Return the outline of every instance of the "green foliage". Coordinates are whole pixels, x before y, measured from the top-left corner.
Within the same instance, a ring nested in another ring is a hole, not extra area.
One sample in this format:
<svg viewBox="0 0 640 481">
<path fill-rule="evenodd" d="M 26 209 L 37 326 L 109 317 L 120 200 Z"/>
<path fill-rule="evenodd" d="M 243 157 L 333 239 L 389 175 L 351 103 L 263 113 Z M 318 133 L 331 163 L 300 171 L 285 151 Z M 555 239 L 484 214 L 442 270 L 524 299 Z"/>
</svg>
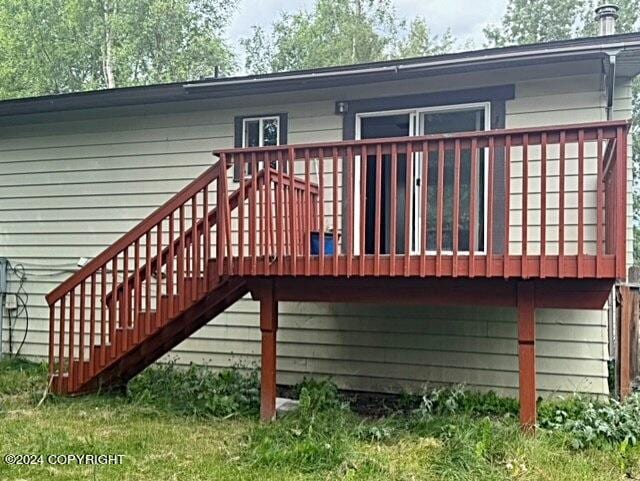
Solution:
<svg viewBox="0 0 640 481">
<path fill-rule="evenodd" d="M 640 439 L 640 395 L 634 394 L 622 403 L 612 399 L 607 402 L 587 399 L 579 396 L 574 396 L 566 400 L 543 403 L 539 408 L 539 424 L 543 428 L 566 433 L 573 449 L 581 449 L 592 446 L 602 447 L 608 445 L 636 445 Z"/>
<path fill-rule="evenodd" d="M 238 415 L 255 415 L 259 409 L 259 390 L 258 375 L 256 370 L 244 375 L 239 369 L 232 369 L 215 372 L 203 366 L 190 365 L 187 369 L 178 368 L 173 362 L 151 366 L 130 382 L 128 393 L 133 402 L 157 407 L 164 410 L 180 414 L 207 417 L 228 417 Z"/>
<path fill-rule="evenodd" d="M 234 70 L 234 55 L 224 40 L 223 34 L 237 0 L 28 0 L 2 0 L 0 7 L 0 99 L 153 83 L 184 80 L 212 74 L 214 66 L 218 65 L 224 73 Z"/>
<path fill-rule="evenodd" d="M 342 463 L 350 449 L 349 436 L 350 427 L 354 424 L 354 415 L 348 410 L 348 406 L 340 400 L 336 386 L 328 381 L 313 381 L 307 380 L 300 387 L 300 404 L 298 409 L 272 425 L 264 425 L 251 434 L 248 441 L 251 453 L 246 462 L 263 467 L 282 467 L 288 465 L 296 465 L 303 472 L 309 472 L 332 469 Z"/>
<path fill-rule="evenodd" d="M 297 385 L 294 390 L 298 393 L 301 411 L 310 414 L 317 413 L 321 411 L 341 409 L 346 407 L 346 403 L 341 398 L 336 384 L 328 380 L 309 378 L 305 377 L 302 382 Z"/>
<path fill-rule="evenodd" d="M 492 416 L 490 417 L 517 416 L 518 410 L 518 402 L 513 398 L 499 397 L 493 390 L 485 393 L 465 390 L 462 386 L 455 386 L 451 388 L 426 389 L 420 398 L 417 407 L 412 411 L 420 418 L 426 418 L 436 416 L 463 414 L 475 417 Z"/>
<path fill-rule="evenodd" d="M 262 73 L 303 69 L 368 62 L 393 58 L 442 53 L 453 48 L 453 40 L 449 32 L 442 38 L 432 36 L 424 19 L 417 17 L 409 24 L 403 19 L 399 18 L 391 1 L 359 0 L 316 0 L 311 11 L 302 10 L 294 13 L 284 13 L 274 22 L 269 31 L 259 27 L 254 27 L 252 36 L 241 41 L 246 53 L 246 69 L 253 73 Z"/>
<path fill-rule="evenodd" d="M 420 17 L 415 17 L 409 25 L 408 32 L 405 38 L 397 42 L 398 50 L 397 57 L 405 58 L 441 54 L 454 50 L 455 44 L 455 40 L 449 29 L 442 37 L 433 36 L 424 18 Z"/>
<path fill-rule="evenodd" d="M 332 383 L 306 381 L 297 388 L 304 400 L 299 410 L 269 424 L 259 423 L 257 415 L 220 419 L 192 415 L 191 409 L 176 412 L 163 408 L 165 397 L 130 403 L 124 396 L 93 395 L 58 399 L 38 406 L 30 395 L 43 392 L 48 374 L 44 366 L 17 360 L 0 362 L 0 405 L 11 405 L 9 410 L 0 410 L 0 437 L 4 453 L 116 453 L 124 455 L 124 464 L 103 466 L 57 465 L 15 466 L 0 462 L 0 479 L 61 479 L 72 481 L 91 479 L 137 480 L 180 479 L 215 479 L 221 481 L 279 479 L 318 481 L 332 479 L 371 481 L 405 481 L 410 479 L 495 481 L 509 479 L 527 480 L 602 481 L 640 478 L 640 447 L 627 442 L 611 443 L 575 450 L 571 448 L 567 432 L 542 429 L 534 436 L 522 434 L 515 418 L 468 415 L 461 411 L 501 411 L 493 398 L 482 395 L 472 402 L 488 404 L 470 409 L 472 393 L 428 395 L 444 406 L 453 405 L 446 400 L 453 396 L 457 406 L 454 414 L 447 406 L 442 408 L 443 414 L 423 417 L 417 413 L 397 413 L 384 418 L 366 419 L 352 414 Z M 181 391 L 172 378 L 187 371 L 170 368 L 162 376 L 159 371 L 152 390 Z M 572 399 L 540 405 L 541 417 L 557 408 L 578 416 L 583 404 Z M 405 404 L 413 409 L 422 403 L 422 396 L 404 396 Z"/>
<path fill-rule="evenodd" d="M 518 439 L 521 435 L 515 423 L 505 423 L 485 418 L 475 421 L 463 416 L 455 418 L 455 421 L 441 428 L 440 436 L 446 447 L 442 456 L 436 458 L 434 462 L 434 471 L 443 479 L 503 479 L 511 458 L 514 454 L 513 441 Z"/>
<path fill-rule="evenodd" d="M 594 8 L 602 3 L 598 0 L 509 0 L 501 25 L 491 25 L 485 28 L 484 33 L 489 46 L 501 46 L 513 44 L 524 44 L 560 40 L 576 37 L 593 36 L 597 34 L 598 25 L 595 19 Z M 640 13 L 640 0 L 620 0 L 615 3 L 620 7 L 619 16 L 616 27 L 619 33 L 635 31 Z"/>
<path fill-rule="evenodd" d="M 38 388 L 42 382 L 42 378 L 47 372 L 47 365 L 42 363 L 37 363 L 21 358 L 5 358 L 0 363 L 0 395 L 12 395 Z"/>
<path fill-rule="evenodd" d="M 483 30 L 490 45 L 501 46 L 512 44 L 522 44 L 558 40 L 571 37 L 575 33 L 574 21 L 581 11 L 581 2 L 574 0 L 510 0 L 505 14 L 502 21 L 502 26 L 488 26 Z"/>
<path fill-rule="evenodd" d="M 638 21 L 640 17 L 640 0 L 617 0 L 613 3 L 619 7 L 619 16 L 616 22 L 616 31 L 619 33 L 624 33 L 637 31 L 638 27 Z M 594 36 L 598 34 L 598 25 L 594 13 L 597 6 L 607 3 L 600 0 L 581 0 L 578 4 L 582 7 L 580 16 L 577 20 L 578 25 L 577 34 L 580 36 Z"/>
<path fill-rule="evenodd" d="M 454 414 L 462 410 L 461 401 L 465 398 L 465 393 L 461 387 L 455 387 L 451 389 L 442 388 L 440 389 L 426 390 L 422 396 L 420 405 L 415 412 L 421 417 L 429 417 L 435 415 L 445 415 Z"/>
<path fill-rule="evenodd" d="M 360 423 L 355 431 L 355 436 L 361 440 L 371 442 L 379 442 L 391 439 L 394 431 L 392 427 L 378 422 L 364 422 Z"/>
</svg>

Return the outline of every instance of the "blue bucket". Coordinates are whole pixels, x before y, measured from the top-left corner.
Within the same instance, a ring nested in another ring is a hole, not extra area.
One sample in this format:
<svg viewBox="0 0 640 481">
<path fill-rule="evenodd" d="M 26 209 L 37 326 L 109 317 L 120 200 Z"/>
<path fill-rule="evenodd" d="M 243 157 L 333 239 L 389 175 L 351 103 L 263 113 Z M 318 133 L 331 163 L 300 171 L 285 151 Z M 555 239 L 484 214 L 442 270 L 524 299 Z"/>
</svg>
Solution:
<svg viewBox="0 0 640 481">
<path fill-rule="evenodd" d="M 335 251 L 334 233 L 324 233 L 324 255 L 333 255 Z M 320 233 L 316 231 L 311 232 L 311 255 L 319 255 L 320 251 Z"/>
</svg>

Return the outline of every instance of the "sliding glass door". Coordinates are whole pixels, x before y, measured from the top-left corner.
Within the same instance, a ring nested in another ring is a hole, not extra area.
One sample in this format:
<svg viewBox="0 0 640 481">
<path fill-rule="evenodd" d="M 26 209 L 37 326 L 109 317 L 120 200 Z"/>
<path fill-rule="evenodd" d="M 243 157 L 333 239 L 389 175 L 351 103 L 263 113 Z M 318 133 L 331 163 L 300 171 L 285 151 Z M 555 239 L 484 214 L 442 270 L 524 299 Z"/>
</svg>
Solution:
<svg viewBox="0 0 640 481">
<path fill-rule="evenodd" d="M 426 222 L 427 252 L 435 251 L 438 227 L 441 223 L 442 242 L 439 250 L 446 252 L 454 251 L 454 238 L 458 237 L 456 249 L 459 253 L 484 251 L 485 233 L 486 173 L 484 149 L 477 150 L 476 182 L 472 182 L 471 161 L 471 151 L 469 147 L 460 149 L 459 184 L 457 200 L 458 218 L 457 226 L 453 226 L 454 212 L 455 151 L 448 147 L 444 150 L 443 165 L 443 180 L 440 187 L 438 180 L 439 164 L 439 152 L 430 152 L 426 164 L 427 170 L 423 172 L 424 164 L 421 153 L 414 153 L 409 160 L 405 154 L 398 154 L 395 176 L 391 171 L 392 163 L 389 155 L 384 155 L 379 163 L 374 155 L 368 156 L 366 177 L 367 194 L 363 205 L 355 205 L 356 247 L 361 235 L 365 235 L 365 253 L 375 253 L 374 239 L 378 234 L 381 254 L 389 254 L 392 243 L 390 238 L 391 218 L 395 218 L 396 227 L 395 250 L 398 255 L 404 253 L 405 247 L 404 229 L 406 212 L 411 216 L 411 236 L 410 243 L 412 253 L 420 253 L 423 222 L 422 182 L 426 182 L 427 202 Z M 480 130 L 489 128 L 489 104 L 474 104 L 359 114 L 356 118 L 356 134 L 358 139 L 427 135 Z M 469 220 L 471 212 L 475 213 L 477 229 L 474 236 L 474 245 L 470 246 Z M 413 182 L 413 195 L 411 205 L 406 209 L 405 201 L 408 182 Z M 375 222 L 375 196 L 381 197 L 381 214 L 379 223 Z M 443 206 L 442 219 L 438 218 L 437 200 L 442 189 Z M 358 230 L 360 215 L 365 215 L 365 232 L 361 234 Z M 355 181 L 360 182 L 360 160 L 355 164 Z M 391 195 L 396 197 L 396 214 L 391 216 Z M 407 179 L 407 162 L 412 162 L 413 179 Z M 472 185 L 476 189 L 474 206 L 470 204 Z M 396 184 L 394 189 L 391 184 L 393 178 Z"/>
</svg>

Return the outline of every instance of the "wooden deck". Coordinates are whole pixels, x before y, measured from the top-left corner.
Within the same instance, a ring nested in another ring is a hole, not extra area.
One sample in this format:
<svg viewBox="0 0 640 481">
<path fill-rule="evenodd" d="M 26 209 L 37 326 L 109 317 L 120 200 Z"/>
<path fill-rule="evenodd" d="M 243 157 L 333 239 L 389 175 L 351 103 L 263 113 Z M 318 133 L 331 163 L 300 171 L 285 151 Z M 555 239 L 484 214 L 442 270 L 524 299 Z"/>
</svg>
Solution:
<svg viewBox="0 0 640 481">
<path fill-rule="evenodd" d="M 226 261 L 219 264 L 219 275 L 343 275 L 490 277 L 625 278 L 626 263 L 626 175 L 628 122 L 608 122 L 592 124 L 488 131 L 422 137 L 382 139 L 220 151 L 215 154 L 235 172 L 262 172 L 261 176 L 241 176 L 239 194 L 232 207 L 219 192 L 218 205 L 227 204 L 218 220 L 219 239 L 217 257 Z M 293 172 L 300 188 L 291 194 L 285 182 Z M 325 250 L 329 241 L 336 256 L 328 256 Z M 314 235 L 317 239 L 316 253 L 312 251 Z M 224 193 L 228 191 L 229 180 L 225 177 Z"/>
<path fill-rule="evenodd" d="M 350 258 L 345 255 L 326 256 L 322 259 L 319 255 L 299 256 L 295 261 L 290 257 L 279 258 L 275 256 L 266 259 L 262 256 L 255 259 L 234 257 L 227 264 L 228 268 L 223 271 L 224 275 L 247 277 L 258 276 L 303 276 L 386 277 L 417 277 L 488 278 L 555 279 L 614 279 L 616 275 L 616 261 L 614 255 L 592 256 L 559 256 L 555 255 L 543 256 L 497 256 L 475 255 L 472 261 L 469 256 L 444 255 L 420 255 L 396 256 L 395 260 L 388 255 L 354 255 Z"/>
<path fill-rule="evenodd" d="M 274 417 L 277 315 L 279 301 L 363 302 L 502 305 L 518 309 L 521 417 L 524 426 L 535 424 L 535 309 L 540 307 L 601 308 L 616 278 L 625 278 L 627 141 L 628 122 L 602 123 L 476 132 L 445 135 L 217 151 L 221 160 L 46 296 L 50 307 L 49 363 L 52 388 L 58 393 L 80 393 L 124 383 L 249 292 L 260 301 L 262 341 L 262 419 Z"/>
</svg>

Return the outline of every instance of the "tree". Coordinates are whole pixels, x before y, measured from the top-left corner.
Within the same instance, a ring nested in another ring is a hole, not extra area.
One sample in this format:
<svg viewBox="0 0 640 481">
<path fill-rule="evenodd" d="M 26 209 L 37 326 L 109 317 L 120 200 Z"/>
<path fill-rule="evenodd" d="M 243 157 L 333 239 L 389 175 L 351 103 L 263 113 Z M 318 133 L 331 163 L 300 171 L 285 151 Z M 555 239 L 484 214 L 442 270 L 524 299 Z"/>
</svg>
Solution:
<svg viewBox="0 0 640 481">
<path fill-rule="evenodd" d="M 409 26 L 405 20 L 398 17 L 390 0 L 317 0 L 311 11 L 299 11 L 292 14 L 284 13 L 274 22 L 269 31 L 259 27 L 253 27 L 253 35 L 240 41 L 246 52 L 246 69 L 253 73 L 264 73 L 358 63 L 410 56 L 416 56 L 442 52 L 452 49 L 453 41 L 449 33 L 440 38 L 431 35 L 425 21 L 417 17 Z"/>
<path fill-rule="evenodd" d="M 523 44 L 552 41 L 578 37 L 593 36 L 597 34 L 598 28 L 594 13 L 596 6 L 601 4 L 601 0 L 510 0 L 500 26 L 491 25 L 485 28 L 484 33 L 489 46 L 502 46 L 512 44 Z M 619 16 L 616 27 L 618 32 L 630 32 L 635 30 L 640 13 L 640 0 L 619 0 L 615 3 L 620 7 Z"/>
<path fill-rule="evenodd" d="M 524 44 L 558 40 L 568 38 L 574 35 L 575 20 L 580 14 L 582 10 L 581 2 L 574 0 L 511 0 L 508 4 L 500 26 L 490 26 L 484 29 L 485 36 L 493 46 L 503 46 L 509 44 Z"/>
<path fill-rule="evenodd" d="M 238 0 L 2 0 L 0 7 L 0 98 L 12 98 L 36 95 L 184 80 L 212 74 L 216 65 L 228 72 L 235 69 L 234 56 L 222 35 Z"/>
<path fill-rule="evenodd" d="M 408 35 L 397 42 L 398 46 L 398 58 L 406 58 L 439 54 L 449 52 L 453 50 L 455 45 L 455 41 L 449 30 L 441 37 L 433 36 L 425 20 L 421 17 L 417 17 L 410 23 Z"/>
<path fill-rule="evenodd" d="M 522 44 L 597 35 L 598 27 L 594 13 L 596 7 L 601 2 L 593 0 L 510 0 L 500 26 L 488 26 L 484 31 L 489 46 L 499 46 L 513 44 Z M 640 76 L 633 81 L 633 95 L 632 162 L 634 182 L 633 186 L 634 226 L 634 263 L 640 264 Z M 640 16 L 640 0 L 618 0 L 619 14 L 616 24 L 616 30 L 620 33 L 631 32 L 637 29 Z"/>
</svg>

